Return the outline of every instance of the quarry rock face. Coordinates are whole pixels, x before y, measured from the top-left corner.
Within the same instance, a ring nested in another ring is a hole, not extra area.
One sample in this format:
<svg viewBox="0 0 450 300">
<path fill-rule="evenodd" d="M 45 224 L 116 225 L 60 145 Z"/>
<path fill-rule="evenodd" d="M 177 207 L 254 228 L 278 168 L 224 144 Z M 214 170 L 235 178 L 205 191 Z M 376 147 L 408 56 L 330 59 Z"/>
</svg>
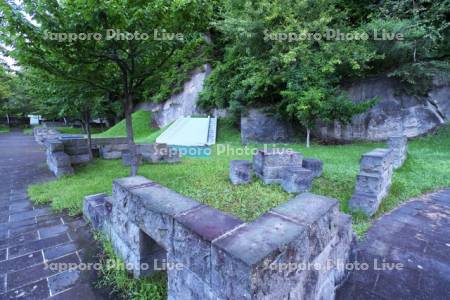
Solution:
<svg viewBox="0 0 450 300">
<path fill-rule="evenodd" d="M 248 113 L 241 117 L 241 140 L 243 144 L 254 143 L 282 143 L 291 141 L 294 135 L 294 130 L 290 124 L 278 116 L 265 113 L 263 109 L 249 109 Z"/>
<path fill-rule="evenodd" d="M 352 100 L 356 103 L 376 97 L 378 97 L 378 103 L 366 112 L 355 116 L 350 124 L 344 125 L 337 122 L 333 124 L 320 124 L 315 132 L 319 137 L 323 139 L 347 141 L 358 140 L 369 140 L 374 141 L 385 140 L 391 136 L 400 136 L 413 137 L 421 135 L 450 120 L 450 78 L 436 78 L 433 81 L 433 87 L 426 97 L 412 96 L 402 93 L 396 88 L 401 84 L 392 78 L 382 77 L 361 80 L 353 84 L 347 89 Z"/>
<path fill-rule="evenodd" d="M 205 80 L 211 71 L 211 66 L 207 64 L 201 69 L 196 69 L 191 75 L 189 80 L 184 83 L 182 92 L 171 96 L 168 100 L 162 103 L 144 103 L 137 105 L 136 110 L 152 111 L 152 126 L 160 128 L 168 125 L 181 117 L 196 115 L 201 113 L 197 107 L 197 102 L 199 98 L 199 94 L 203 89 Z"/>
</svg>

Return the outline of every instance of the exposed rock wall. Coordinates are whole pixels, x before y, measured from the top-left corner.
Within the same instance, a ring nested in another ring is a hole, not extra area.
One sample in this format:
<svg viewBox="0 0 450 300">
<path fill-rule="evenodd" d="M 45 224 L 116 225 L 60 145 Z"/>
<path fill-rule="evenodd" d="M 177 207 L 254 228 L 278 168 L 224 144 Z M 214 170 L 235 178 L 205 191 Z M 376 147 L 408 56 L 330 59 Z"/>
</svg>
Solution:
<svg viewBox="0 0 450 300">
<path fill-rule="evenodd" d="M 365 113 L 355 116 L 350 124 L 343 125 L 336 122 L 332 125 L 319 125 L 316 134 L 323 139 L 328 139 L 349 141 L 354 140 L 374 140 L 372 141 L 385 140 L 391 136 L 404 135 L 408 137 L 414 137 L 426 133 L 432 129 L 450 120 L 450 78 L 436 78 L 433 82 L 433 87 L 427 97 L 417 97 L 399 94 L 396 88 L 399 84 L 396 80 L 385 77 L 376 77 L 378 78 L 365 79 L 355 83 L 348 88 L 349 95 L 354 102 L 360 102 L 371 98 L 378 97 L 379 101 L 375 106 Z"/>
<path fill-rule="evenodd" d="M 193 72 L 189 81 L 185 82 L 183 87 L 183 91 L 177 94 L 171 96 L 168 100 L 163 103 L 156 104 L 154 103 L 143 103 L 136 106 L 136 110 L 144 110 L 153 112 L 152 125 L 160 128 L 170 124 L 171 123 L 181 117 L 201 114 L 197 107 L 197 102 L 199 98 L 199 94 L 203 89 L 205 79 L 211 71 L 210 65 L 206 64 L 202 70 L 198 69 Z"/>
<path fill-rule="evenodd" d="M 251 223 L 245 223 L 218 210 L 178 194 L 143 177 L 138 176 L 115 180 L 113 184 L 113 196 L 97 195 L 87 197 L 84 202 L 84 215 L 97 229 L 101 229 L 109 236 L 116 251 L 133 270 L 135 277 L 145 276 L 155 271 L 155 263 L 167 262 L 168 281 L 168 299 L 174 300 L 277 299 L 334 299 L 335 289 L 346 277 L 343 266 L 348 262 L 354 240 L 350 217 L 339 212 L 339 205 L 337 200 L 308 193 L 304 193 L 273 209 Z"/>
<path fill-rule="evenodd" d="M 294 131 L 291 125 L 279 117 L 265 113 L 263 109 L 249 109 L 248 113 L 241 116 L 241 140 L 243 144 L 254 143 L 282 143 L 291 141 L 294 135 Z"/>
</svg>

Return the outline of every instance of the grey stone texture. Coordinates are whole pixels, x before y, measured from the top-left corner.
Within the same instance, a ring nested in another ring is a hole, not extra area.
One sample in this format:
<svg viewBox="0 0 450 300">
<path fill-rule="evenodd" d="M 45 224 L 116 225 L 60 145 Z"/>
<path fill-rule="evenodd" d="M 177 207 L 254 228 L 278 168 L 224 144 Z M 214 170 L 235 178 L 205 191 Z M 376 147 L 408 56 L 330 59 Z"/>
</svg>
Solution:
<svg viewBox="0 0 450 300">
<path fill-rule="evenodd" d="M 155 143 L 153 144 L 144 144 L 138 145 L 138 152 L 141 154 L 144 161 L 152 164 L 155 163 L 177 163 L 181 162 L 181 157 L 179 152 L 175 149 L 171 148 L 166 144 Z"/>
<path fill-rule="evenodd" d="M 132 164 L 132 156 L 130 151 L 126 150 L 124 151 L 122 151 L 122 155 L 121 156 L 123 165 L 127 166 L 131 166 Z M 137 154 L 137 161 L 139 165 L 142 164 L 142 155 L 138 153 Z"/>
<path fill-rule="evenodd" d="M 253 168 L 256 175 L 262 179 L 265 184 L 282 183 L 284 170 L 292 167 L 297 168 L 302 166 L 302 161 L 303 157 L 300 153 L 286 149 L 278 148 L 280 149 L 275 148 L 273 149 L 259 149 L 253 157 Z"/>
<path fill-rule="evenodd" d="M 254 143 L 282 143 L 291 141 L 294 135 L 294 131 L 291 125 L 277 116 L 268 114 L 262 109 L 249 109 L 248 113 L 241 116 L 241 140 L 243 144 Z"/>
<path fill-rule="evenodd" d="M 314 175 L 312 171 L 308 169 L 301 167 L 296 168 L 292 168 L 286 169 L 283 173 L 282 187 L 286 192 L 291 193 L 300 193 L 310 191 L 312 187 L 312 183 L 314 178 Z"/>
<path fill-rule="evenodd" d="M 62 142 L 57 139 L 47 139 L 43 142 L 46 147 L 47 164 L 49 168 L 55 176 L 59 177 L 67 175 L 73 174 L 73 170 L 70 156 L 64 152 L 64 146 Z"/>
<path fill-rule="evenodd" d="M 391 149 L 383 149 L 379 148 L 367 153 L 363 155 L 360 161 L 360 173 L 357 175 L 355 191 L 349 202 L 350 208 L 354 211 L 361 211 L 367 215 L 371 216 L 375 214 L 381 202 L 388 194 L 391 184 L 393 172 L 393 157 Z"/>
<path fill-rule="evenodd" d="M 427 96 L 412 96 L 399 92 L 400 83 L 393 78 L 381 77 L 374 77 L 355 82 L 347 88 L 350 97 L 356 104 L 375 97 L 379 99 L 376 105 L 364 113 L 355 116 L 350 124 L 344 125 L 337 122 L 331 125 L 319 124 L 315 134 L 324 139 L 348 141 L 357 140 L 369 140 L 378 141 L 385 140 L 391 136 L 400 136 L 415 137 L 424 134 L 440 125 L 450 121 L 450 81 L 450 77 L 434 78 L 433 86 Z"/>
<path fill-rule="evenodd" d="M 229 177 L 232 184 L 234 185 L 251 183 L 253 171 L 252 170 L 252 162 L 245 160 L 231 160 L 230 163 Z"/>
<path fill-rule="evenodd" d="M 202 114 L 197 105 L 197 102 L 199 98 L 199 94 L 203 89 L 205 80 L 211 71 L 211 67 L 209 64 L 205 64 L 204 66 L 193 71 L 189 80 L 184 83 L 183 89 L 180 93 L 172 95 L 168 100 L 162 103 L 143 103 L 137 105 L 136 110 L 152 111 L 152 122 L 151 126 L 160 128 L 165 127 L 179 118 L 189 116 Z"/>
<path fill-rule="evenodd" d="M 323 171 L 323 163 L 321 160 L 313 158 L 303 158 L 302 164 L 303 168 L 307 169 L 312 171 L 314 177 L 319 177 L 322 175 Z"/>
<path fill-rule="evenodd" d="M 390 137 L 387 142 L 387 144 L 389 148 L 392 152 L 393 160 L 393 165 L 394 169 L 397 169 L 401 167 L 404 163 L 407 158 L 407 146 L 408 140 L 406 136 L 398 136 L 394 137 Z"/>
<path fill-rule="evenodd" d="M 251 223 L 247 223 L 213 208 L 181 195 L 141 176 L 117 179 L 113 183 L 113 195 L 111 199 L 111 210 L 100 218 L 94 208 L 100 205 L 107 206 L 107 197 L 98 194 L 85 199 L 84 206 L 85 217 L 89 220 L 102 220 L 103 224 L 99 226 L 109 236 L 116 251 L 126 262 L 134 267 L 132 273 L 137 277 L 145 276 L 155 271 L 155 262 L 165 262 L 171 267 L 167 269 L 168 275 L 168 300 L 213 299 L 333 299 L 336 287 L 344 280 L 346 273 L 337 266 L 348 261 L 354 238 L 349 217 L 339 212 L 337 200 L 308 193 L 302 194 L 270 211 Z M 318 269 L 301 267 L 308 262 L 323 266 Z M 149 270 L 142 270 L 143 263 L 150 265 Z"/>
</svg>

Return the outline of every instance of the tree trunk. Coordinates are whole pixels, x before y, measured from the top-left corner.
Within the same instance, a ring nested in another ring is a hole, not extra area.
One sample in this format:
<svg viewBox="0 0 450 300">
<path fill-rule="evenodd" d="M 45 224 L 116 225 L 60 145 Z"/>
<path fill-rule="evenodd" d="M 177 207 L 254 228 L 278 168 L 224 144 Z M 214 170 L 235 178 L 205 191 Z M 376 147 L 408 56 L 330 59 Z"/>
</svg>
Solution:
<svg viewBox="0 0 450 300">
<path fill-rule="evenodd" d="M 306 144 L 306 147 L 309 148 L 310 146 L 310 128 L 307 128 Z"/>
<path fill-rule="evenodd" d="M 128 149 L 130 153 L 131 157 L 131 167 L 130 176 L 136 176 L 138 171 L 138 164 L 137 151 L 136 146 L 134 142 L 134 137 L 132 121 L 133 99 L 131 94 L 127 94 L 125 97 L 125 113 L 126 125 L 127 137 Z"/>
<path fill-rule="evenodd" d="M 6 115 L 7 123 L 8 127 L 10 127 L 10 120 L 8 112 Z"/>
<path fill-rule="evenodd" d="M 88 148 L 88 152 L 90 160 L 94 159 L 93 158 L 92 145 L 91 133 L 90 122 L 90 112 L 88 111 L 86 112 L 85 112 L 83 117 L 84 117 L 85 126 L 87 137 Z"/>
</svg>

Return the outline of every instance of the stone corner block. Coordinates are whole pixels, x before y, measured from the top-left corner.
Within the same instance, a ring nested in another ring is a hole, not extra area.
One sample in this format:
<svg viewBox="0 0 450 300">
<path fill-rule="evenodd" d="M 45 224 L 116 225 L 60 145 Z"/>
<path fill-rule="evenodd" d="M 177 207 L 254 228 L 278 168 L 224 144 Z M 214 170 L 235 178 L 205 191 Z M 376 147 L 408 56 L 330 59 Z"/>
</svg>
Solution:
<svg viewBox="0 0 450 300">
<path fill-rule="evenodd" d="M 109 196 L 105 193 L 99 193 L 101 194 L 90 195 L 85 197 L 83 203 L 83 216 L 85 220 L 91 223 L 94 229 L 99 230 L 103 229 L 104 223 L 106 220 L 108 214 L 106 198 Z"/>
<path fill-rule="evenodd" d="M 232 184 L 234 185 L 251 183 L 252 179 L 252 164 L 250 161 L 244 160 L 231 160 L 230 163 L 229 177 Z"/>
</svg>

